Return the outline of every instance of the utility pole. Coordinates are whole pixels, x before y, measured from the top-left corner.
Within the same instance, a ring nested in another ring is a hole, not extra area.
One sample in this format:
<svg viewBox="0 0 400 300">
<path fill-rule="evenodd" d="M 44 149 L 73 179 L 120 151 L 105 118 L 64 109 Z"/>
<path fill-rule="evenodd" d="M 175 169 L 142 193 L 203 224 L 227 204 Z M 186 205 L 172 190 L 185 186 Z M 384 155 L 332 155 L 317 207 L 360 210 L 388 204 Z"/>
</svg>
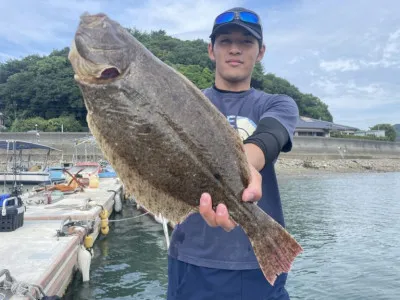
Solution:
<svg viewBox="0 0 400 300">
<path fill-rule="evenodd" d="M 40 142 L 39 141 L 39 133 L 37 128 L 38 126 L 39 125 L 35 124 L 36 134 L 36 143 Z"/>
</svg>

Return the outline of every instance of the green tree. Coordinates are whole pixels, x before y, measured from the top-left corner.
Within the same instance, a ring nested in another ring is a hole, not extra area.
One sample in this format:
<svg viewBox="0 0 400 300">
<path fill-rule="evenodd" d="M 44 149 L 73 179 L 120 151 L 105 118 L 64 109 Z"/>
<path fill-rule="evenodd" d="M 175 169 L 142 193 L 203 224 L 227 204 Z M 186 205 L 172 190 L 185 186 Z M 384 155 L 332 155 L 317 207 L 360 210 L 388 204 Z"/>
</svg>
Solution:
<svg viewBox="0 0 400 300">
<path fill-rule="evenodd" d="M 82 126 L 86 127 L 86 116 L 87 112 L 78 86 L 74 80 L 74 74 L 68 58 L 69 48 L 66 47 L 60 50 L 53 50 L 48 56 L 30 55 L 20 60 L 14 59 L 0 64 L 0 110 L 5 117 L 5 125 L 13 130 L 19 129 L 24 130 L 31 130 L 32 123 L 21 126 L 23 120 L 39 117 L 45 120 L 53 120 L 40 130 L 55 130 L 59 125 L 59 118 L 63 116 L 73 116 Z M 164 30 L 148 32 L 141 32 L 135 29 L 128 29 L 132 35 L 136 38 L 156 56 L 163 61 L 183 74 L 199 88 L 203 89 L 212 85 L 214 81 L 215 67 L 214 63 L 209 59 L 207 49 L 208 43 L 202 40 L 183 41 L 167 35 Z M 299 107 L 300 115 L 329 121 L 333 119 L 326 104 L 314 95 L 301 93 L 299 89 L 286 80 L 270 73 L 266 74 L 261 64 L 257 63 L 254 69 L 251 84 L 254 88 L 261 89 L 268 93 L 286 94 L 294 99 Z M 72 124 L 70 128 L 79 128 Z"/>
<path fill-rule="evenodd" d="M 58 118 L 54 118 L 47 120 L 41 117 L 37 117 L 29 118 L 21 120 L 15 119 L 12 125 L 10 131 L 15 132 L 22 132 L 34 130 L 49 132 L 60 132 L 63 126 L 63 131 L 68 132 L 75 132 L 82 131 L 82 125 L 72 116 L 62 116 Z"/>
<path fill-rule="evenodd" d="M 206 67 L 202 68 L 201 66 L 197 65 L 183 65 L 180 64 L 172 66 L 176 69 L 194 83 L 198 88 L 203 89 L 208 87 L 212 85 L 214 81 L 214 74 L 211 70 Z"/>
<path fill-rule="evenodd" d="M 52 132 L 57 132 L 61 131 L 61 129 L 65 132 L 77 132 L 82 131 L 82 125 L 72 116 L 61 116 L 61 117 L 49 119 L 46 126 L 45 131 Z"/>
<path fill-rule="evenodd" d="M 331 114 L 328 109 L 328 106 L 324 103 L 317 97 L 311 94 L 304 94 L 300 92 L 298 88 L 291 84 L 287 80 L 278 77 L 270 73 L 263 76 L 264 78 L 262 85 L 262 88 L 265 92 L 279 94 L 285 94 L 293 98 L 296 102 L 299 108 L 300 115 L 316 119 L 319 119 L 331 122 L 334 120 Z"/>
<path fill-rule="evenodd" d="M 44 119 L 40 117 L 36 117 L 32 118 L 24 119 L 22 120 L 16 119 L 12 124 L 10 131 L 15 132 L 24 132 L 33 130 L 44 131 L 47 125 L 47 121 Z"/>
<path fill-rule="evenodd" d="M 74 115 L 83 125 L 86 124 L 85 116 L 86 112 L 80 91 L 73 78 L 73 70 L 66 56 L 68 48 L 58 51 L 54 51 L 48 56 L 41 57 L 37 56 L 30 56 L 29 59 L 23 59 L 21 64 L 14 61 L 0 65 L 0 72 L 4 82 L 0 84 L 0 108 L 6 117 L 6 126 L 10 126 L 15 119 L 24 119 L 38 116 L 47 119 L 56 118 L 66 113 Z M 10 75 L 11 69 L 14 73 Z"/>
<path fill-rule="evenodd" d="M 30 55 L 20 60 L 14 59 L 9 60 L 5 63 L 0 63 L 0 84 L 6 82 L 9 76 L 10 76 L 16 73 L 26 71 L 27 67 L 33 64 L 42 58 L 38 55 Z"/>
<path fill-rule="evenodd" d="M 385 130 L 385 136 L 391 141 L 395 141 L 396 137 L 396 132 L 393 126 L 389 124 L 378 124 L 372 127 L 371 126 L 371 130 Z"/>
<path fill-rule="evenodd" d="M 263 67 L 261 63 L 256 63 L 255 67 L 254 67 L 252 75 L 251 86 L 257 89 L 264 90 L 264 84 L 263 86 L 264 80 L 264 71 Z"/>
</svg>

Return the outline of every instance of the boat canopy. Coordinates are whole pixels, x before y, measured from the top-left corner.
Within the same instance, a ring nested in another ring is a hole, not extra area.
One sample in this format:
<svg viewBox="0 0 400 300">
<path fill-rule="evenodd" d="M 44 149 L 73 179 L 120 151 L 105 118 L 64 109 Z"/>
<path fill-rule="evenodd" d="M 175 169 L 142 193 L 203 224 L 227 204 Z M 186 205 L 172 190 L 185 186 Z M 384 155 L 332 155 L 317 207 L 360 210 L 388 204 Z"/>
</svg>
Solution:
<svg viewBox="0 0 400 300">
<path fill-rule="evenodd" d="M 15 146 L 15 150 L 34 149 L 39 149 L 57 151 L 62 151 L 62 150 L 51 147 L 45 145 L 29 142 L 22 141 L 16 140 L 0 140 L 0 149 L 13 150 L 14 150 L 14 144 Z"/>
</svg>

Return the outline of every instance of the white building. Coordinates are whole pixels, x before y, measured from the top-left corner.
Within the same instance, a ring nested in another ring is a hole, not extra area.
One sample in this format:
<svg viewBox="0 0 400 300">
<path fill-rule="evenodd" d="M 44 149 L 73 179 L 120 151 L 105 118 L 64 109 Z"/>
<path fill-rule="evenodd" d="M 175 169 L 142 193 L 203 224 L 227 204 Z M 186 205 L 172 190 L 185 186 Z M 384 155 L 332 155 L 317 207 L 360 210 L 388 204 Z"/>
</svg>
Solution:
<svg viewBox="0 0 400 300">
<path fill-rule="evenodd" d="M 368 131 L 357 131 L 353 134 L 356 136 L 370 136 L 383 137 L 387 136 L 385 134 L 385 130 L 370 130 Z"/>
</svg>

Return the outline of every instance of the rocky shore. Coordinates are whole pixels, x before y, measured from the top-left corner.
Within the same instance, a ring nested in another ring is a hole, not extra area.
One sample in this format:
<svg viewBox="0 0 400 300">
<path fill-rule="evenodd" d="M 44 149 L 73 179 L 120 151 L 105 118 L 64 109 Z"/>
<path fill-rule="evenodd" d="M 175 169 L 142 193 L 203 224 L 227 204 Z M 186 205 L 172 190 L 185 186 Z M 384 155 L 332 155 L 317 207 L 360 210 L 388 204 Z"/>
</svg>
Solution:
<svg viewBox="0 0 400 300">
<path fill-rule="evenodd" d="M 307 158 L 302 159 L 286 158 L 278 158 L 276 165 L 276 171 L 278 175 L 295 175 L 308 174 L 331 173 L 355 173 L 378 172 L 400 172 L 400 157 L 397 159 L 343 159 L 321 160 L 315 160 Z"/>
<path fill-rule="evenodd" d="M 294 158 L 281 156 L 276 163 L 275 167 L 278 175 L 293 175 L 331 173 L 345 173 L 386 172 L 400 172 L 400 155 L 398 159 L 381 158 L 367 159 L 317 159 L 305 157 L 303 158 Z M 49 157 L 47 164 L 49 166 L 60 166 L 61 164 L 60 157 Z M 6 168 L 6 158 L 0 154 L 0 171 L 4 171 Z M 42 160 L 31 159 L 30 165 L 40 165 L 44 162 Z M 97 161 L 103 158 L 99 156 L 94 159 L 89 159 L 92 161 Z"/>
</svg>

